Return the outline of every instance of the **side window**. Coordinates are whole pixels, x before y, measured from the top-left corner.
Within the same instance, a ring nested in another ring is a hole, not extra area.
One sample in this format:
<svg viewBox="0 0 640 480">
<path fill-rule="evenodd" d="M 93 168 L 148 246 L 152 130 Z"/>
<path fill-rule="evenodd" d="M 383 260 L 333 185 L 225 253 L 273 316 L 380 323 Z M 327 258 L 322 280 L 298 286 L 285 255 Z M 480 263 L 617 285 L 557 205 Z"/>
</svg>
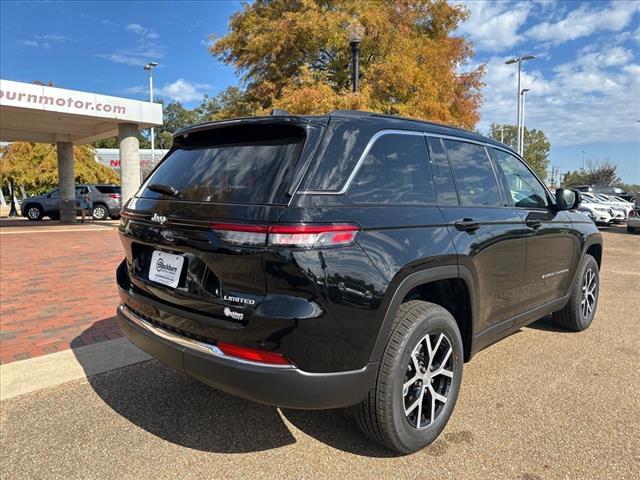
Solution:
<svg viewBox="0 0 640 480">
<path fill-rule="evenodd" d="M 501 206 L 501 200 L 495 175 L 489 159 L 483 146 L 462 141 L 446 140 L 444 142 L 448 153 L 462 206 Z"/>
<path fill-rule="evenodd" d="M 427 160 L 427 150 L 424 137 L 420 135 L 389 134 L 381 137 L 377 140 L 368 153 L 348 190 L 347 194 L 351 200 L 357 203 L 411 204 L 422 204 L 433 203 L 433 186 Z"/>
<path fill-rule="evenodd" d="M 515 207 L 534 208 L 547 208 L 548 202 L 545 188 L 524 164 L 516 157 L 502 150 L 492 149 L 492 154 L 498 167 L 502 172 L 505 178 L 507 192 L 510 196 L 512 202 Z"/>
<path fill-rule="evenodd" d="M 428 138 L 429 154 L 433 175 L 433 180 L 435 189 L 436 203 L 444 206 L 459 205 L 458 198 L 450 166 L 443 146 L 440 139 L 434 138 Z"/>
<path fill-rule="evenodd" d="M 51 197 L 52 196 L 59 196 L 59 189 L 57 188 L 50 192 Z"/>
<path fill-rule="evenodd" d="M 76 186 L 75 189 L 75 194 L 77 195 L 81 195 L 87 193 L 88 193 L 88 187 L 84 186 Z"/>
</svg>

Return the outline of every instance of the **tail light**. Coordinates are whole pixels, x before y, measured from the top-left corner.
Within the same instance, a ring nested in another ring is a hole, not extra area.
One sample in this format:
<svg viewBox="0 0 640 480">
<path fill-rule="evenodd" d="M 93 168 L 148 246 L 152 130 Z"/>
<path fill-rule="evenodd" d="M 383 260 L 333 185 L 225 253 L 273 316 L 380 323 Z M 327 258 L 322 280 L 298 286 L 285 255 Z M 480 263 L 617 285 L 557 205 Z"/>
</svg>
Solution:
<svg viewBox="0 0 640 480">
<path fill-rule="evenodd" d="M 230 224 L 213 224 L 212 228 L 227 243 L 242 245 L 288 247 L 304 248 L 346 246 L 354 243 L 361 228 L 354 224 L 309 224 L 264 226 L 260 225 Z"/>
<path fill-rule="evenodd" d="M 250 348 L 223 342 L 217 342 L 217 347 L 226 355 L 250 361 L 268 364 L 279 365 L 290 365 L 290 362 L 280 353 Z"/>
<path fill-rule="evenodd" d="M 109 197 L 115 199 L 121 199 L 121 194 L 108 194 Z"/>
<path fill-rule="evenodd" d="M 630 210 L 628 214 L 629 217 L 640 217 L 640 215 L 638 211 L 634 210 Z"/>
</svg>

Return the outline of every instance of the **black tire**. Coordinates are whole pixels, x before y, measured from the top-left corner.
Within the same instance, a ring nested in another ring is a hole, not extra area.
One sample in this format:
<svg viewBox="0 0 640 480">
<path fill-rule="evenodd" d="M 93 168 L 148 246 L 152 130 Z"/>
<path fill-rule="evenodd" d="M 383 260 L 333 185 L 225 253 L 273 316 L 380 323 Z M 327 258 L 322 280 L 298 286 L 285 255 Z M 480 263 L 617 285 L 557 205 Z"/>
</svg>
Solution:
<svg viewBox="0 0 640 480">
<path fill-rule="evenodd" d="M 597 307 L 599 291 L 599 269 L 596 260 L 591 255 L 587 254 L 584 257 L 571 289 L 570 298 L 567 304 L 563 309 L 553 313 L 553 320 L 560 326 L 569 330 L 578 332 L 587 329 L 592 323 Z M 585 291 L 592 291 L 592 295 L 585 299 Z M 591 275 L 593 275 L 594 284 L 593 289 L 591 287 Z M 591 306 L 583 304 L 583 300 L 588 301 Z"/>
<path fill-rule="evenodd" d="M 635 227 L 632 227 L 627 225 L 627 232 L 630 233 L 635 233 L 636 231 Z"/>
<path fill-rule="evenodd" d="M 105 205 L 101 204 L 97 204 L 93 206 L 92 213 L 92 218 L 97 221 L 99 221 L 106 220 L 109 216 L 109 211 L 107 207 Z"/>
<path fill-rule="evenodd" d="M 42 207 L 36 204 L 30 204 L 25 207 L 25 217 L 32 221 L 39 221 L 43 219 L 44 213 Z"/>
<path fill-rule="evenodd" d="M 392 332 L 382 357 L 375 386 L 370 391 L 367 398 L 356 407 L 356 421 L 364 434 L 374 441 L 398 453 L 405 454 L 416 452 L 433 442 L 445 427 L 453 411 L 462 380 L 463 358 L 463 344 L 457 324 L 451 314 L 441 306 L 421 301 L 408 301 L 399 307 Z M 421 352 L 427 352 L 425 338 L 433 349 L 434 356 L 423 369 L 421 375 L 414 367 L 413 353 L 419 358 Z M 431 380 L 419 379 L 405 388 L 405 384 L 423 375 L 443 370 L 439 367 L 451 368 L 452 376 L 436 375 Z M 435 414 L 427 412 L 424 422 L 427 426 L 422 426 L 425 403 L 436 405 Z M 446 402 L 436 400 L 430 392 L 445 394 Z M 432 362 L 433 358 L 437 360 L 440 353 L 440 364 L 434 369 Z M 448 347 L 453 351 L 446 358 Z M 421 406 L 412 409 L 417 404 Z"/>
</svg>

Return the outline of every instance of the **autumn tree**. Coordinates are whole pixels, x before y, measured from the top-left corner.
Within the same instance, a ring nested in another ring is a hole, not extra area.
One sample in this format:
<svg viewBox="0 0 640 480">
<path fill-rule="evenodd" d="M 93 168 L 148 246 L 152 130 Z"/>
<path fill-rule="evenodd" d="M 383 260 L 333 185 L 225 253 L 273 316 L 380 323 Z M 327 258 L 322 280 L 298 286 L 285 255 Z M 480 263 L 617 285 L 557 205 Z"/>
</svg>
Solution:
<svg viewBox="0 0 640 480">
<path fill-rule="evenodd" d="M 266 114 L 273 108 L 281 108 L 296 114 L 319 114 L 335 109 L 359 109 L 415 117 L 470 128 L 477 122 L 483 66 L 463 72 L 463 66 L 472 54 L 471 45 L 462 37 L 453 35 L 454 30 L 469 15 L 464 7 L 450 4 L 444 0 L 259 0 L 244 5 L 244 9 L 231 17 L 229 34 L 214 42 L 210 50 L 215 57 L 236 67 L 246 86 L 241 99 L 235 98 L 231 105 L 240 106 L 250 113 Z M 351 59 L 347 26 L 354 22 L 364 29 L 361 46 L 360 91 L 352 93 L 349 73 Z M 238 110 L 230 109 L 215 116 L 236 115 Z"/>
<path fill-rule="evenodd" d="M 563 179 L 563 185 L 566 187 L 572 187 L 580 185 L 610 186 L 618 184 L 621 180 L 618 175 L 617 170 L 617 166 L 606 160 L 602 162 L 589 162 L 586 169 L 568 172 Z"/>
<path fill-rule="evenodd" d="M 57 151 L 54 145 L 48 144 L 38 144 L 23 142 L 14 142 L 5 147 L 0 162 L 0 183 L 7 182 L 23 186 L 29 193 L 39 193 L 56 187 L 59 183 L 57 165 Z M 104 166 L 96 161 L 94 149 L 88 145 L 82 145 L 73 147 L 75 182 L 80 183 L 98 183 L 115 184 L 119 183 L 118 174 L 111 169 Z"/>
<path fill-rule="evenodd" d="M 542 130 L 534 129 L 530 130 L 525 127 L 524 132 L 524 142 L 523 157 L 530 166 L 538 175 L 543 181 L 547 176 L 547 171 L 549 164 L 549 158 L 550 144 L 546 136 Z M 502 142 L 517 151 L 517 127 L 513 125 L 503 125 L 495 124 L 491 124 L 489 135 L 492 138 Z"/>
</svg>

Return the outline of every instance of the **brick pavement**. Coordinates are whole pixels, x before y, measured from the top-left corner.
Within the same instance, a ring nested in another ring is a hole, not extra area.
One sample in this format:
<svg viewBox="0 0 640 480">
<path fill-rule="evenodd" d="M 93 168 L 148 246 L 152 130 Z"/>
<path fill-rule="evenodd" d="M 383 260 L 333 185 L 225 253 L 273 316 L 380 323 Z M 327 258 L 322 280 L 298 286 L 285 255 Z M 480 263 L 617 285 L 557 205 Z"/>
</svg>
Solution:
<svg viewBox="0 0 640 480">
<path fill-rule="evenodd" d="M 118 338 L 123 336 L 116 324 L 114 314 L 118 301 L 118 296 L 115 281 L 115 270 L 123 255 L 116 229 L 102 229 L 95 231 L 50 232 L 6 234 L 0 235 L 0 363 L 4 364 L 67 349 Z"/>
</svg>

